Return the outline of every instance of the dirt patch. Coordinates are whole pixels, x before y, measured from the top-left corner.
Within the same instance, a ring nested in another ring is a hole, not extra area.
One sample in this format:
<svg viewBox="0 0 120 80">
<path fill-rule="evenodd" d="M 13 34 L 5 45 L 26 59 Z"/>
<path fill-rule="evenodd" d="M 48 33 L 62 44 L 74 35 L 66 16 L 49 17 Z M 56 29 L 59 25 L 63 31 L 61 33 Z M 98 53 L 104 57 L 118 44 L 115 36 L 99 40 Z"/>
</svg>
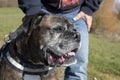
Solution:
<svg viewBox="0 0 120 80">
<path fill-rule="evenodd" d="M 0 0 L 0 7 L 17 7 L 18 5 L 17 4 L 17 0 Z"/>
</svg>

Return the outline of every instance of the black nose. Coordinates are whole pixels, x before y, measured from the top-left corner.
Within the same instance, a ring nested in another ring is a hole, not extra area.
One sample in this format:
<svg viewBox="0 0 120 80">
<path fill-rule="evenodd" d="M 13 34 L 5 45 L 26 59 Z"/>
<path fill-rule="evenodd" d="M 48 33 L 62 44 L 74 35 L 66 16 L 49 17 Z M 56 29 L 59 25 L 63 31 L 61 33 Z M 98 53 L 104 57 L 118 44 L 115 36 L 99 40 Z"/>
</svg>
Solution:
<svg viewBox="0 0 120 80">
<path fill-rule="evenodd" d="M 80 33 L 76 32 L 77 31 L 72 31 L 66 30 L 63 34 L 62 36 L 67 39 L 70 39 L 71 38 L 78 41 L 79 43 L 80 39 Z"/>
</svg>

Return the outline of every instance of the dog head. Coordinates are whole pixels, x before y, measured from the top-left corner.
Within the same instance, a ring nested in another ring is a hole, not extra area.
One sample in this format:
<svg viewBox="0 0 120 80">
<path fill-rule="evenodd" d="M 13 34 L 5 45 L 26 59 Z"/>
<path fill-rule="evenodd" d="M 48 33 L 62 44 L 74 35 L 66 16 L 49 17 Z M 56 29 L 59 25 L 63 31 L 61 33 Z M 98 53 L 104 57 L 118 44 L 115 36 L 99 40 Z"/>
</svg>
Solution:
<svg viewBox="0 0 120 80">
<path fill-rule="evenodd" d="M 37 17 L 36 15 L 31 17 L 30 19 L 30 16 L 25 17 L 24 21 L 23 22 L 23 27 L 25 31 L 28 36 L 22 40 L 22 39 L 17 41 L 17 46 L 20 50 L 22 58 L 23 58 L 28 61 L 32 63 L 33 64 L 37 65 L 43 63 L 41 64 L 52 66 L 58 66 L 65 63 L 69 64 L 75 61 L 76 60 L 72 58 L 74 57 L 77 50 L 79 46 L 80 40 L 80 34 L 75 30 L 73 25 L 65 18 L 60 16 L 58 16 L 51 14 L 37 14 Z"/>
</svg>

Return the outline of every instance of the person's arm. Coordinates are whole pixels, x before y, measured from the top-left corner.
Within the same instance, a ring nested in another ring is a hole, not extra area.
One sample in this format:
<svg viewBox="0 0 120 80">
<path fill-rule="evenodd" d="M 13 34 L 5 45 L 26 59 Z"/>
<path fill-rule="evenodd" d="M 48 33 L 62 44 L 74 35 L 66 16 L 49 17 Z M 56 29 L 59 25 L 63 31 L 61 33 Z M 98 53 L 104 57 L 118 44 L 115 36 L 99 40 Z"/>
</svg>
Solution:
<svg viewBox="0 0 120 80">
<path fill-rule="evenodd" d="M 86 22 L 88 29 L 89 32 L 92 24 L 92 16 L 95 11 L 99 9 L 99 6 L 102 1 L 103 0 L 85 0 L 82 6 L 81 5 L 81 9 L 79 13 L 72 19 L 77 20 L 79 20 L 77 19 L 83 18 Z"/>
<path fill-rule="evenodd" d="M 42 4 L 41 6 L 41 0 L 18 0 L 18 4 L 20 9 L 27 15 L 35 14 L 36 13 L 40 11 L 41 9 Z"/>
<path fill-rule="evenodd" d="M 99 7 L 100 3 L 104 0 L 85 0 L 81 7 L 81 11 L 82 11 L 87 14 L 91 16 L 92 16 L 92 15 L 95 11 L 99 9 Z"/>
</svg>

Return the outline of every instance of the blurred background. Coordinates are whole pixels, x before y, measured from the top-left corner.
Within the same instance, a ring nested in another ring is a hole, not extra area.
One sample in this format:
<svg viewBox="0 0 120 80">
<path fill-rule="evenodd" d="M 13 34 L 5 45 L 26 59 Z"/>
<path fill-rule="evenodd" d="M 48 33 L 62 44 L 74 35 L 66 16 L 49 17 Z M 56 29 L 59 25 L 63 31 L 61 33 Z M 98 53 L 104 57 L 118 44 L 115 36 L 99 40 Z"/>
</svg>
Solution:
<svg viewBox="0 0 120 80">
<path fill-rule="evenodd" d="M 98 11 L 94 14 L 93 27 L 92 31 L 97 34 L 100 35 L 107 36 L 105 37 L 113 38 L 117 40 L 120 40 L 120 0 L 103 0 L 103 2 L 99 11 Z"/>
<path fill-rule="evenodd" d="M 120 0 L 103 0 L 99 10 L 95 12 L 95 13 L 93 16 L 93 23 L 92 28 L 90 34 L 90 42 L 89 49 L 90 47 L 89 53 L 89 57 L 88 74 L 88 80 L 120 80 L 120 42 Z M 22 23 L 22 19 L 24 15 L 22 11 L 18 8 L 17 1 L 18 0 L 0 0 L 0 46 L 3 44 L 4 40 L 4 36 L 10 32 L 14 30 Z M 59 68 L 57 73 L 54 74 L 55 78 L 50 80 L 63 80 L 63 77 L 64 75 L 60 73 L 64 73 L 63 68 Z"/>
<path fill-rule="evenodd" d="M 120 13 L 119 15 L 120 9 L 120 0 L 104 0 L 99 10 L 100 11 L 97 11 L 94 15 L 93 24 L 92 31 L 90 31 L 96 34 L 102 36 L 100 35 L 105 36 L 111 38 L 115 38 L 116 40 L 120 40 L 120 30 L 119 32 L 120 28 L 120 15 L 119 17 Z M 18 7 L 17 4 L 17 0 L 0 0 L 0 7 Z"/>
</svg>

